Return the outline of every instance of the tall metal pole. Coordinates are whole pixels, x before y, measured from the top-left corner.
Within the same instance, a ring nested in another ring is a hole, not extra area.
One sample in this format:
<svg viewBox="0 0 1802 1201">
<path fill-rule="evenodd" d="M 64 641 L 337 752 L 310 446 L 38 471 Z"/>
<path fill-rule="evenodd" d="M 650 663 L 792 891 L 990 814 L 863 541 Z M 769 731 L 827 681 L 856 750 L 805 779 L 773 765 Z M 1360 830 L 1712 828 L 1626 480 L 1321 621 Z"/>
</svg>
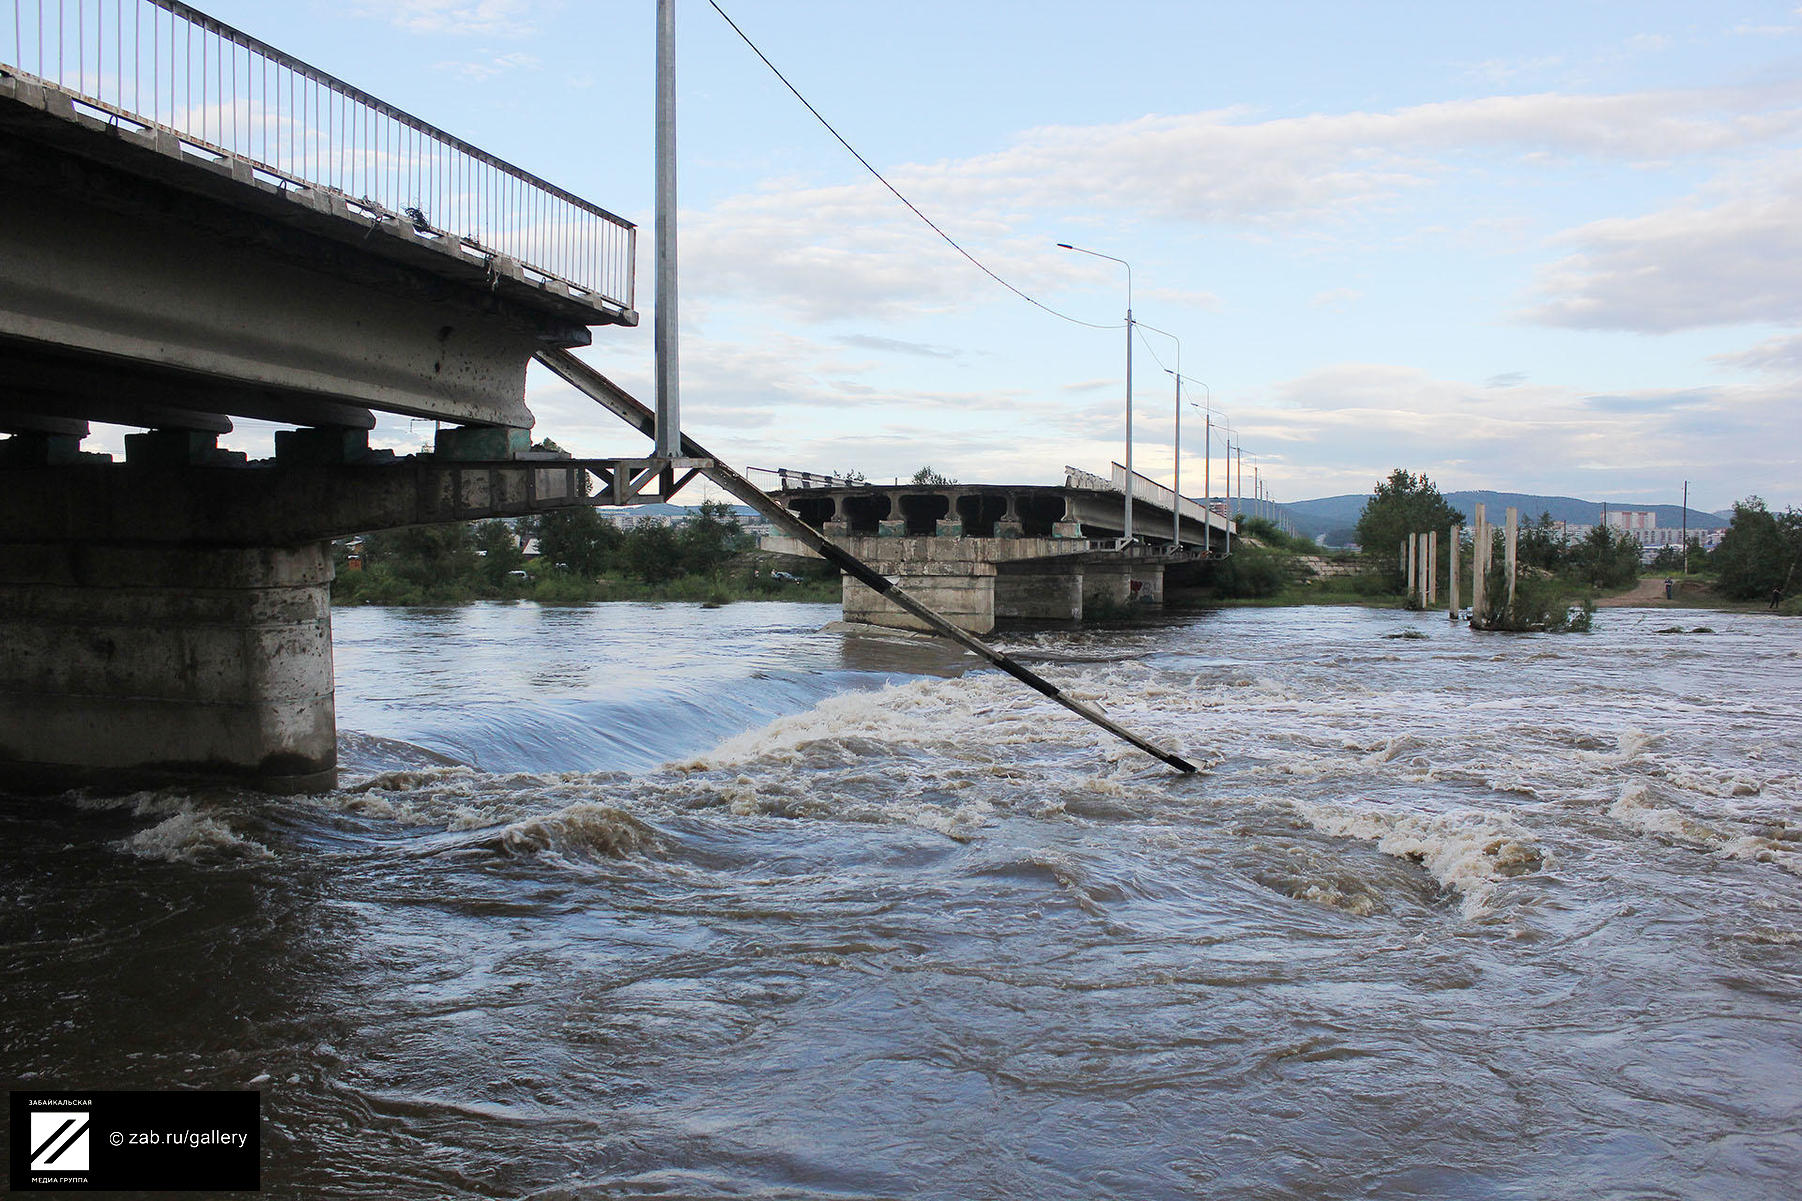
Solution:
<svg viewBox="0 0 1802 1201">
<path fill-rule="evenodd" d="M 1687 535 L 1687 493 L 1688 489 L 1687 480 L 1684 480 L 1683 486 L 1682 535 L 1682 539 L 1684 550 L 1684 559 L 1683 574 L 1686 579 L 1689 572 L 1689 543 Z"/>
<path fill-rule="evenodd" d="M 1173 504 L 1173 531 L 1172 546 L 1179 549 L 1181 544 L 1180 523 L 1181 518 L 1180 459 L 1181 385 L 1181 340 L 1175 334 L 1139 321 L 1139 327 L 1171 338 L 1176 346 L 1176 370 L 1163 369 L 1175 379 L 1176 412 L 1175 416 L 1173 453 L 1174 457 L 1173 480 L 1173 489 L 1176 498 Z"/>
<path fill-rule="evenodd" d="M 1211 412 L 1204 410 L 1204 478 L 1203 501 L 1206 512 L 1204 526 L 1204 554 L 1211 554 Z"/>
<path fill-rule="evenodd" d="M 1175 495 L 1173 505 L 1173 547 L 1180 550 L 1181 546 L 1181 506 L 1183 499 L 1180 487 L 1180 437 L 1182 401 L 1181 396 L 1182 377 L 1179 372 L 1174 374 L 1176 382 L 1175 393 L 1175 403 L 1173 489 Z"/>
<path fill-rule="evenodd" d="M 1233 503 L 1233 475 L 1232 470 L 1233 454 L 1232 431 L 1229 425 L 1224 451 L 1224 472 L 1223 489 L 1226 514 L 1227 529 L 1225 543 L 1225 553 L 1230 555 L 1234 508 Z"/>
<path fill-rule="evenodd" d="M 1123 539 L 1128 542 L 1133 541 L 1133 499 L 1134 477 L 1133 463 L 1132 378 L 1134 319 L 1132 313 L 1132 271 L 1130 263 L 1123 259 L 1066 243 L 1058 243 L 1058 247 L 1113 261 L 1125 267 L 1127 275 L 1127 305 L 1125 317 L 1126 349 L 1125 380 L 1125 460 L 1126 482 L 1124 502 Z"/>
<path fill-rule="evenodd" d="M 656 14 L 655 211 L 655 299 L 654 342 L 655 370 L 655 456 L 662 458 L 680 458 L 677 266 L 677 227 L 676 91 L 675 72 L 676 0 L 657 0 Z"/>
</svg>

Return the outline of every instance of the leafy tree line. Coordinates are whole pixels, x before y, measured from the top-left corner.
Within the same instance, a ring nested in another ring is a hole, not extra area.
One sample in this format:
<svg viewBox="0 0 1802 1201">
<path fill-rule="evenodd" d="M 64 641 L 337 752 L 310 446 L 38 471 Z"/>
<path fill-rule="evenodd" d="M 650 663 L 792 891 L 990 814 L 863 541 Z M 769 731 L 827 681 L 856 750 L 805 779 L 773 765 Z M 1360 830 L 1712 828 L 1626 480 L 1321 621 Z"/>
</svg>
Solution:
<svg viewBox="0 0 1802 1201">
<path fill-rule="evenodd" d="M 1774 607 L 1785 598 L 1802 593 L 1802 512 L 1792 507 L 1779 514 L 1772 512 L 1761 498 L 1753 496 L 1734 505 L 1730 526 L 1720 545 L 1708 555 L 1708 567 L 1717 574 L 1717 585 L 1725 595 L 1738 600 L 1769 600 Z"/>
<path fill-rule="evenodd" d="M 726 600 L 735 595 L 779 594 L 787 590 L 785 582 L 747 569 L 728 578 L 727 567 L 753 543 L 727 505 L 710 502 L 679 526 L 646 524 L 625 531 L 584 505 L 508 522 L 497 520 L 411 528 L 368 534 L 361 540 L 362 570 L 347 570 L 348 546 L 339 546 L 340 564 L 332 595 L 341 603 L 415 604 L 515 598 L 561 601 L 659 596 L 675 599 Z M 521 543 L 536 538 L 540 556 L 528 563 Z"/>
</svg>

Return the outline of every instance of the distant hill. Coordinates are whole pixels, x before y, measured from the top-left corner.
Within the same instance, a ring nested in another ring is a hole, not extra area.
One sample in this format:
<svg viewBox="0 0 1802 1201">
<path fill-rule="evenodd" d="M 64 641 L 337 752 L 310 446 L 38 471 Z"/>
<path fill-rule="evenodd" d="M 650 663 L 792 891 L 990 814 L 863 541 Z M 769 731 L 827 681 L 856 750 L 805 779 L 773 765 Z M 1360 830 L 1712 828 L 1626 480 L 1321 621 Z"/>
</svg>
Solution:
<svg viewBox="0 0 1802 1201">
<path fill-rule="evenodd" d="M 1482 491 L 1462 491 L 1443 494 L 1447 502 L 1470 518 L 1477 503 L 1485 504 L 1490 521 L 1501 522 L 1508 506 L 1518 507 L 1523 521 L 1536 520 L 1542 512 L 1549 512 L 1555 521 L 1591 526 L 1600 522 L 1603 503 L 1575 498 Z M 1352 540 L 1352 530 L 1371 493 L 1341 495 L 1281 505 L 1302 536 L 1316 538 L 1324 534 L 1329 545 L 1344 545 Z M 1681 528 L 1685 509 L 1679 505 L 1664 505 L 1629 502 L 1607 502 L 1607 508 L 1613 512 L 1625 509 L 1653 511 L 1658 528 Z M 1725 527 L 1728 517 L 1692 509 L 1688 510 L 1688 527 L 1693 530 Z"/>
</svg>

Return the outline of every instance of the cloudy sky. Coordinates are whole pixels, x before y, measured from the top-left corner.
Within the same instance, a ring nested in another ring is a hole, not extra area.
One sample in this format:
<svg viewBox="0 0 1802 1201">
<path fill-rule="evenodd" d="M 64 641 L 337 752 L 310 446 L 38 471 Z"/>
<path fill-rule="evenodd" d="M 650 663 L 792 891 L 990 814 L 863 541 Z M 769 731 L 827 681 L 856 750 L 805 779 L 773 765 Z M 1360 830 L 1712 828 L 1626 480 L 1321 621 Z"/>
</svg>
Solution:
<svg viewBox="0 0 1802 1201">
<path fill-rule="evenodd" d="M 1003 0 L 719 0 L 723 8 L 860 151 L 981 263 L 1036 300 L 1083 323 L 1118 325 L 1127 301 L 1124 269 L 1054 247 L 1069 241 L 1131 262 L 1135 318 L 1179 337 L 1187 398 L 1210 401 L 1280 500 L 1364 491 L 1396 465 L 1427 472 L 1443 489 L 1484 488 L 1675 504 L 1687 478 L 1696 508 L 1721 508 L 1750 493 L 1802 506 L 1802 9 L 1794 2 L 1610 0 L 1452 4 Z M 961 480 L 1050 482 L 1067 463 L 1102 471 L 1124 448 L 1123 333 L 1061 320 L 1005 291 L 938 239 L 836 144 L 703 0 L 680 0 L 684 425 L 735 464 L 906 475 L 926 462 Z M 585 358 L 650 399 L 653 0 L 210 0 L 208 11 L 641 224 L 639 330 L 600 330 Z M 1173 465 L 1173 340 L 1147 331 L 1135 354 L 1135 466 L 1167 483 Z M 585 454 L 637 453 L 644 444 L 549 376 L 534 376 L 528 396 L 542 432 Z M 1182 438 L 1184 490 L 1198 492 L 1204 453 L 1200 410 L 1186 410 Z M 421 431 L 391 420 L 382 435 L 398 447 L 417 445 Z"/>
</svg>

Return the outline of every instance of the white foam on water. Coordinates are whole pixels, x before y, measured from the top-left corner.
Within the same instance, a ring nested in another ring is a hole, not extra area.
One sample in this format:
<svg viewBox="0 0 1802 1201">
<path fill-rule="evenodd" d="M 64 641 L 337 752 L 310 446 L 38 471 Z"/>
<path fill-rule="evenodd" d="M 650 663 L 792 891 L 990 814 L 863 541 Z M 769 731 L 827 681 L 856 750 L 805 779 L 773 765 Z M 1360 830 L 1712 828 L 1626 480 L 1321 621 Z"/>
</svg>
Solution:
<svg viewBox="0 0 1802 1201">
<path fill-rule="evenodd" d="M 1608 811 L 1610 816 L 1635 832 L 1735 860 L 1770 864 L 1802 876 L 1802 826 L 1764 813 L 1745 814 L 1728 811 L 1696 815 L 1655 801 L 1645 781 L 1635 781 L 1625 785 Z M 1708 793 L 1697 799 L 1712 798 Z"/>
<path fill-rule="evenodd" d="M 498 846 L 512 854 L 555 854 L 589 859 L 597 855 L 614 859 L 659 850 L 663 844 L 651 826 L 617 806 L 590 801 L 581 801 L 549 814 L 513 822 L 498 830 Z"/>
<path fill-rule="evenodd" d="M 184 809 L 170 815 L 160 822 L 121 841 L 117 847 L 140 858 L 170 862 L 207 863 L 231 860 L 272 858 L 272 854 L 267 847 L 232 830 L 221 817 L 191 809 Z"/>
<path fill-rule="evenodd" d="M 1290 802 L 1295 811 L 1314 828 L 1331 835 L 1375 842 L 1383 853 L 1417 862 L 1442 886 L 1461 895 L 1463 916 L 1472 920 L 1493 914 L 1498 884 L 1502 881 L 1544 868 L 1550 857 L 1531 832 L 1507 815 L 1472 808 L 1428 815 L 1295 800 Z"/>
</svg>

